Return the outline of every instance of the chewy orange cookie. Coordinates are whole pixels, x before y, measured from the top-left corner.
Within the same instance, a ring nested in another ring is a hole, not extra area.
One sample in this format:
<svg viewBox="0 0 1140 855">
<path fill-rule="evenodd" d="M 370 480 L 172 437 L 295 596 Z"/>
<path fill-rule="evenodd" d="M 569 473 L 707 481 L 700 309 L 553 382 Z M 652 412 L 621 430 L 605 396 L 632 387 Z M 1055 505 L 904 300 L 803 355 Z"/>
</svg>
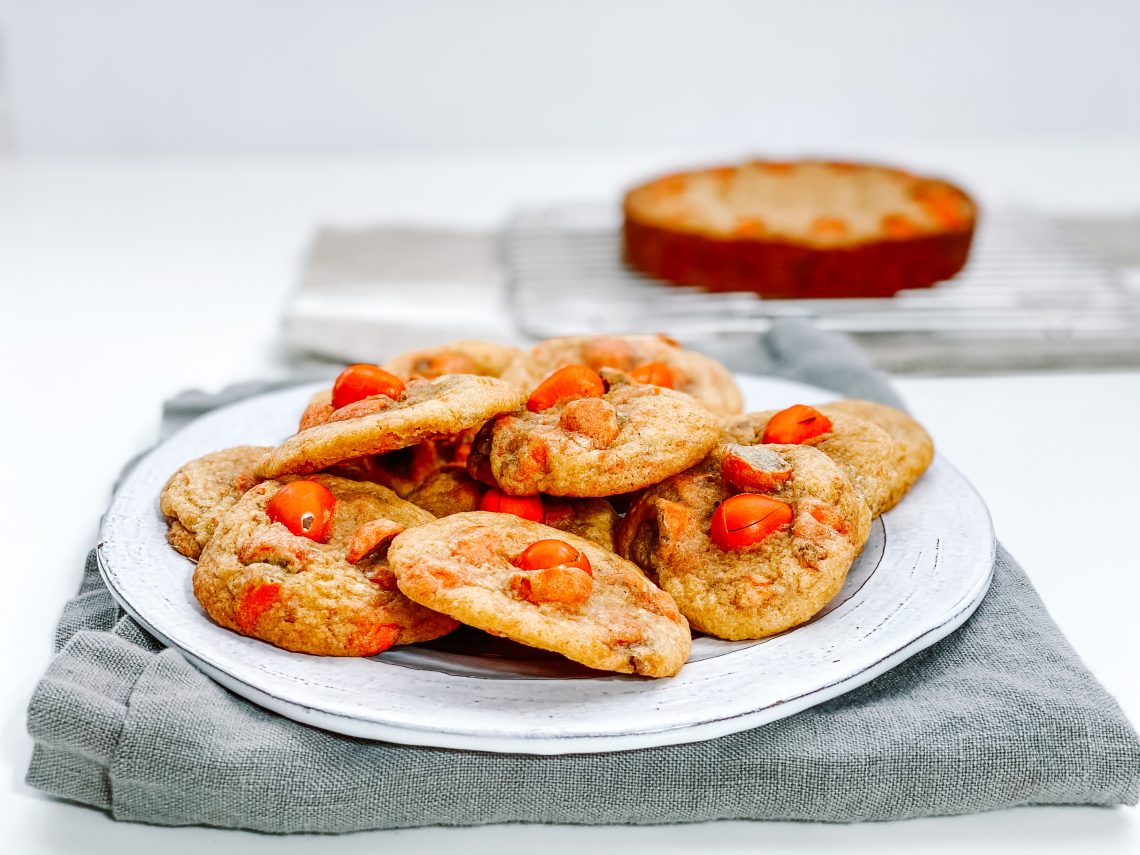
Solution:
<svg viewBox="0 0 1140 855">
<path fill-rule="evenodd" d="M 899 470 L 900 477 L 891 481 L 890 490 L 883 507 L 884 511 L 894 507 L 912 485 L 932 463 L 934 455 L 934 444 L 929 434 L 915 419 L 899 409 L 871 401 L 851 399 L 831 402 L 820 406 L 819 410 L 829 416 L 840 413 L 856 417 L 875 424 L 881 428 L 902 447 L 903 455 Z"/>
<path fill-rule="evenodd" d="M 394 540 L 388 554 L 401 591 L 413 600 L 474 627 L 532 646 L 553 651 L 593 668 L 658 677 L 675 675 L 686 661 L 691 647 L 690 629 L 671 598 L 655 586 L 629 562 L 583 538 L 504 513 L 472 512 L 449 516 L 428 525 L 407 530 Z"/>
<path fill-rule="evenodd" d="M 838 465 L 823 453 L 805 445 L 742 446 L 731 444 L 720 447 L 698 466 L 648 489 L 639 497 L 618 528 L 618 552 L 636 563 L 674 599 L 693 628 L 729 640 L 759 638 L 778 633 L 809 620 L 838 592 L 870 529 L 870 512 Z"/>
<path fill-rule="evenodd" d="M 220 520 L 259 479 L 253 474 L 256 466 L 272 448 L 259 446 L 238 446 L 209 454 L 184 464 L 167 481 L 160 494 L 160 509 L 168 521 L 168 541 L 179 553 L 196 560 L 214 532 Z"/>
<path fill-rule="evenodd" d="M 458 624 L 452 619 L 414 603 L 398 591 L 387 555 L 391 538 L 406 529 L 433 521 L 431 514 L 404 501 L 383 486 L 322 475 L 303 480 L 263 482 L 246 493 L 224 517 L 201 556 L 193 577 L 194 594 L 209 616 L 222 626 L 292 651 L 330 656 L 370 656 L 391 646 L 429 640 L 450 632 Z"/>
<path fill-rule="evenodd" d="M 452 437 L 478 425 L 495 415 L 515 409 L 525 400 L 520 388 L 496 378 L 463 374 L 446 374 L 434 380 L 412 380 L 407 383 L 376 365 L 353 365 L 341 372 L 327 400 L 322 396 L 313 399 L 302 418 L 301 430 L 267 455 L 258 468 L 258 474 L 265 477 L 316 472 L 338 463 L 416 445 L 426 440 Z"/>
<path fill-rule="evenodd" d="M 597 372 L 607 368 L 625 372 L 639 382 L 664 386 L 693 396 L 715 415 L 728 416 L 742 412 L 743 398 L 731 374 L 725 366 L 702 354 L 681 347 L 676 341 L 661 335 L 626 335 L 622 336 L 573 336 L 548 339 L 528 350 L 521 351 L 503 374 L 503 378 L 524 387 L 529 394 L 553 372 L 567 365 L 583 364 Z"/>
<path fill-rule="evenodd" d="M 558 496 L 599 497 L 628 493 L 657 482 L 698 462 L 716 443 L 720 435 L 720 421 L 688 395 L 660 386 L 637 382 L 621 372 L 604 369 L 601 375 L 584 365 L 564 366 L 538 385 L 528 400 L 526 408 L 491 420 L 476 436 L 467 463 L 471 475 L 516 496 L 544 493 Z"/>
</svg>

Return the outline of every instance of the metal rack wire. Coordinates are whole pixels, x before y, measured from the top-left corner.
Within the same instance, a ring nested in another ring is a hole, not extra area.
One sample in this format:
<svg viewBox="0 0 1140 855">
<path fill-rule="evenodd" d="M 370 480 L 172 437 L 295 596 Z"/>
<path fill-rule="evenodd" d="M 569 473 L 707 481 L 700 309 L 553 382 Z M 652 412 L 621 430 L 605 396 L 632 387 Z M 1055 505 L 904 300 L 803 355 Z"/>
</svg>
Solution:
<svg viewBox="0 0 1140 855">
<path fill-rule="evenodd" d="M 586 332 L 665 332 L 683 339 L 727 333 L 764 331 L 775 317 L 812 317 L 822 326 L 880 340 L 901 335 L 909 341 L 945 341 L 956 336 L 968 341 L 1040 341 L 1045 347 L 1059 340 L 1084 342 L 1094 349 L 1097 341 L 1127 340 L 1140 352 L 1140 306 L 1117 272 L 1075 242 L 1048 220 L 1016 209 L 988 212 L 980 224 L 969 264 L 958 276 L 932 288 L 904 291 L 892 298 L 808 300 L 769 300 L 750 293 L 715 293 L 668 285 L 638 274 L 622 263 L 620 247 L 620 224 L 612 207 L 596 204 L 576 204 L 519 212 L 503 232 L 503 252 L 507 268 L 509 306 L 522 332 L 538 337 Z"/>
</svg>

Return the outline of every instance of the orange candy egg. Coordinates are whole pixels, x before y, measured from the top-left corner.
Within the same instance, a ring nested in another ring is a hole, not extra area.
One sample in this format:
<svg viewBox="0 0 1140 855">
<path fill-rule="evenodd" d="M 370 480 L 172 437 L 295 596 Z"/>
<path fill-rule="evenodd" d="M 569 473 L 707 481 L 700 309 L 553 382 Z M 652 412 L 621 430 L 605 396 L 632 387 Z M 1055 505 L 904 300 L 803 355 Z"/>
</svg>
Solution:
<svg viewBox="0 0 1140 855">
<path fill-rule="evenodd" d="M 761 440 L 765 444 L 800 444 L 808 440 L 822 435 L 832 430 L 832 424 L 829 418 L 811 406 L 797 404 L 780 411 L 770 418 Z"/>
<path fill-rule="evenodd" d="M 765 495 L 750 493 L 743 493 L 728 498 L 717 507 L 711 520 L 710 537 L 717 546 L 724 550 L 744 549 L 759 543 L 777 531 L 791 524 L 793 517 L 792 507 L 786 503 Z"/>
<path fill-rule="evenodd" d="M 479 503 L 479 510 L 503 513 L 507 513 L 536 522 L 542 522 L 544 517 L 544 509 L 542 499 L 540 495 L 522 496 L 510 496 L 495 488 L 490 488 L 483 495 Z"/>
<path fill-rule="evenodd" d="M 584 553 L 564 541 L 556 539 L 545 539 L 533 543 L 512 562 L 519 569 L 530 571 L 562 566 L 578 568 L 592 576 L 592 568 L 588 559 Z"/>
<path fill-rule="evenodd" d="M 361 400 L 378 395 L 383 395 L 395 399 L 403 395 L 406 386 L 399 378 L 378 366 L 370 364 L 354 364 L 344 369 L 335 380 L 332 391 L 332 406 L 336 410 Z"/>
<path fill-rule="evenodd" d="M 532 412 L 540 412 L 555 406 L 572 400 L 589 397 L 602 397 L 606 390 L 604 382 L 599 374 L 588 366 L 580 364 L 572 364 L 559 369 L 546 378 L 533 392 L 527 402 L 527 408 Z"/>
<path fill-rule="evenodd" d="M 335 498 L 328 489 L 318 482 L 302 480 L 285 485 L 273 496 L 265 509 L 271 521 L 283 523 L 291 533 L 322 543 L 327 541 L 336 503 Z"/>
</svg>

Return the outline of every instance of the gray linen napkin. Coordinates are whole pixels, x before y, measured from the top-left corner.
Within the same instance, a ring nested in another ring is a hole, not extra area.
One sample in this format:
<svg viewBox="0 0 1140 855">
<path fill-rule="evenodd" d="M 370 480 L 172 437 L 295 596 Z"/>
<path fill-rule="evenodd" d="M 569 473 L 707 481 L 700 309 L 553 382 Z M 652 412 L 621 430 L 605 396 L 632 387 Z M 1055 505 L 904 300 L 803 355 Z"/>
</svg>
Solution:
<svg viewBox="0 0 1140 855">
<path fill-rule="evenodd" d="M 31 699 L 27 726 L 36 743 L 27 781 L 48 793 L 105 809 L 115 818 L 169 825 L 200 824 L 275 832 L 338 832 L 368 829 L 512 822 L 643 824 L 750 818 L 846 822 L 965 813 L 1026 804 L 1136 805 L 1140 783 L 1140 741 L 1117 705 L 1082 664 L 1049 617 L 1024 573 L 1003 549 L 998 549 L 992 589 L 973 617 L 956 633 L 859 689 L 793 717 L 738 734 L 689 745 L 608 754 L 543 757 L 416 748 L 339 736 L 279 717 L 228 692 L 146 634 L 119 609 L 100 580 L 92 552 L 78 596 L 67 604 L 56 635 L 57 654 Z M 782 325 L 751 353 L 755 367 L 880 400 L 898 400 L 848 344 L 801 324 Z M 172 416 L 202 410 L 219 401 L 190 397 L 174 403 Z"/>
</svg>

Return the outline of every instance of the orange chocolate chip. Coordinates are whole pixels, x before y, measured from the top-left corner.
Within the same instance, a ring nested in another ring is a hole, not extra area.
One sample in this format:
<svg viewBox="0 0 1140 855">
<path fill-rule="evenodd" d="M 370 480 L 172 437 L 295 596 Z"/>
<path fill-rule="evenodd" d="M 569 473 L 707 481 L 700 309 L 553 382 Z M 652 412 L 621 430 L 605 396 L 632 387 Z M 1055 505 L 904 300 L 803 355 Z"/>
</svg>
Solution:
<svg viewBox="0 0 1140 855">
<path fill-rule="evenodd" d="M 400 630 L 399 626 L 388 624 L 381 624 L 369 625 L 361 621 L 356 624 L 357 630 L 349 640 L 348 645 L 357 656 L 373 656 L 393 646 L 399 636 Z"/>
</svg>

